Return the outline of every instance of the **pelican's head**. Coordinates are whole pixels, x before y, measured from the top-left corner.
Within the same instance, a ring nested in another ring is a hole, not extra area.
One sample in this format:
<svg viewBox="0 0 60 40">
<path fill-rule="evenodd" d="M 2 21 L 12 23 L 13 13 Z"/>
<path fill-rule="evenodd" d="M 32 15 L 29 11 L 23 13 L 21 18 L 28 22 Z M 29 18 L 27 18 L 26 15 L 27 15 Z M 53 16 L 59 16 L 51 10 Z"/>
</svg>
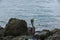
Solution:
<svg viewBox="0 0 60 40">
<path fill-rule="evenodd" d="M 32 18 L 31 21 L 32 24 L 34 22 L 34 18 Z"/>
</svg>

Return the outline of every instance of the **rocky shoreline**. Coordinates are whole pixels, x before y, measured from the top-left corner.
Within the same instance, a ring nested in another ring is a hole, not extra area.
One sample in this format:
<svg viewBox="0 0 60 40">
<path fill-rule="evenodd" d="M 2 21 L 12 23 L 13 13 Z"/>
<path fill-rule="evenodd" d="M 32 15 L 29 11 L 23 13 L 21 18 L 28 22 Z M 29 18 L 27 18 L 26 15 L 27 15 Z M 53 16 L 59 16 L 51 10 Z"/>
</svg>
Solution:
<svg viewBox="0 0 60 40">
<path fill-rule="evenodd" d="M 29 30 L 28 26 L 27 28 L 27 22 L 24 20 L 13 18 L 11 18 L 11 20 L 10 18 L 8 22 L 5 27 L 6 28 L 0 27 L 0 40 L 60 40 L 60 29 L 53 29 L 52 31 L 48 30 L 36 31 L 35 32 L 32 27 L 32 30 Z M 32 20 L 32 22 L 33 22 L 33 21 Z"/>
</svg>

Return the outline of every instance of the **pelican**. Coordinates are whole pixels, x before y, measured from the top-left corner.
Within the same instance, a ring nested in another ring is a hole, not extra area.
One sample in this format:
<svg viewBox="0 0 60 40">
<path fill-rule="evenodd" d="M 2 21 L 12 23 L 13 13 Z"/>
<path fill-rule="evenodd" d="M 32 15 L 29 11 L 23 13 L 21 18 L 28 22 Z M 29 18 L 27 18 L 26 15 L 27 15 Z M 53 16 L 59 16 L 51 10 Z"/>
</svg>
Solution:
<svg viewBox="0 0 60 40">
<path fill-rule="evenodd" d="M 33 19 L 32 17 L 31 22 L 32 27 L 34 27 L 34 17 Z"/>
</svg>

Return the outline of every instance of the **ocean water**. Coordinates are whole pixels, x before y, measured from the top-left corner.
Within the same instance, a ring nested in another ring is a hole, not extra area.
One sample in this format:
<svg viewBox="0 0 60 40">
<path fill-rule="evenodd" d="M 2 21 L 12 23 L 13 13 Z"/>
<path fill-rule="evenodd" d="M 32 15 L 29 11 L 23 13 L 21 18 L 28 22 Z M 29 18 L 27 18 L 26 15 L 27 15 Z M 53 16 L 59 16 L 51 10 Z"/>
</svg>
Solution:
<svg viewBox="0 0 60 40">
<path fill-rule="evenodd" d="M 3 27 L 5 27 L 6 24 L 10 18 L 15 18 L 22 19 L 27 21 L 28 27 L 31 27 L 31 25 L 30 21 L 33 17 L 35 21 L 34 20 L 34 25 L 36 29 L 37 30 L 48 29 L 52 30 L 50 29 L 59 28 L 60 28 L 60 0 L 0 0 L 0 25 Z"/>
</svg>

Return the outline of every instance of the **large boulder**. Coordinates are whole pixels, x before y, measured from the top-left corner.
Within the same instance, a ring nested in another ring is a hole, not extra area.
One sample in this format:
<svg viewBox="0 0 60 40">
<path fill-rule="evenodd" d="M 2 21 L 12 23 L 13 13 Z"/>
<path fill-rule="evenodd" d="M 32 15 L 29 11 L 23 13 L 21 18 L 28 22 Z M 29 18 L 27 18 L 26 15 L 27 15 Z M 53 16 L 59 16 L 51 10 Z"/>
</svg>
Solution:
<svg viewBox="0 0 60 40">
<path fill-rule="evenodd" d="M 27 34 L 27 30 L 28 30 L 26 21 L 24 20 L 17 19 L 15 18 L 11 18 L 7 24 L 6 25 L 5 30 L 6 28 L 6 33 L 4 34 L 9 35 L 18 36 L 19 35 L 23 35 Z"/>
</svg>

